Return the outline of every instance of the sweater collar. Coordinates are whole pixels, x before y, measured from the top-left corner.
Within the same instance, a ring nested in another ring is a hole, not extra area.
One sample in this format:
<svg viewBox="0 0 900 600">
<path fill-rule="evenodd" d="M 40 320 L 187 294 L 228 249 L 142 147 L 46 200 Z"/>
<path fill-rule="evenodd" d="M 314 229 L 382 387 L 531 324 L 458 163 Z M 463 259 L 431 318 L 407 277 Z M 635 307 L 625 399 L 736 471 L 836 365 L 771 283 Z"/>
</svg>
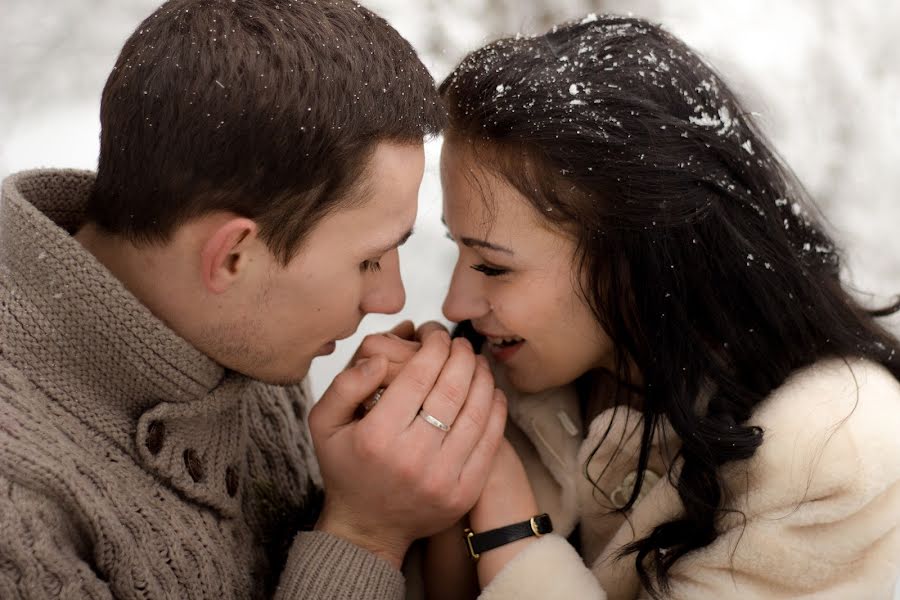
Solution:
<svg viewBox="0 0 900 600">
<path fill-rule="evenodd" d="M 250 380 L 225 370 L 171 330 L 132 295 L 94 256 L 71 237 L 84 221 L 85 207 L 94 182 L 93 172 L 40 170 L 16 174 L 3 181 L 0 211 L 0 292 L 4 307 L 1 317 L 3 356 L 61 406 L 135 458 L 145 468 L 187 496 L 229 514 L 236 514 L 240 508 L 239 488 L 232 482 L 243 473 L 247 434 L 241 399 Z"/>
</svg>

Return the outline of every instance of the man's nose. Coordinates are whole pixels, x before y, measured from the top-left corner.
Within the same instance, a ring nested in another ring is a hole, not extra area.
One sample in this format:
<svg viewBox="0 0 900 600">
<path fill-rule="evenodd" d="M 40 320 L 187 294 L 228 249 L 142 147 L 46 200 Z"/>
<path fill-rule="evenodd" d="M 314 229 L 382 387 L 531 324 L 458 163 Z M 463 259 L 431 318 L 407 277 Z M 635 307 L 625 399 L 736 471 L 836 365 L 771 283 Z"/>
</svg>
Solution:
<svg viewBox="0 0 900 600">
<path fill-rule="evenodd" d="M 406 297 L 405 290 L 400 273 L 398 254 L 395 250 L 392 256 L 385 256 L 381 262 L 382 269 L 374 279 L 373 285 L 363 298 L 362 309 L 364 313 L 394 314 L 399 312 L 405 304 Z"/>
</svg>

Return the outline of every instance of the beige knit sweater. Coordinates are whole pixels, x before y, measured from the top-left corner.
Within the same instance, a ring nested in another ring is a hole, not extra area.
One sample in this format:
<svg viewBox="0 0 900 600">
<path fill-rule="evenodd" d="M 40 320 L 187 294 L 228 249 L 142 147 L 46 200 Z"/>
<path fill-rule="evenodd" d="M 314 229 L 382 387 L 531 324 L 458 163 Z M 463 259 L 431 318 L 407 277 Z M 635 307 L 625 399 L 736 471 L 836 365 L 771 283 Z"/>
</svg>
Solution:
<svg viewBox="0 0 900 600">
<path fill-rule="evenodd" d="M 308 499 L 317 495 L 320 481 L 304 419 L 310 400 L 304 388 L 268 386 L 223 369 L 167 328 L 70 236 L 83 221 L 83 207 L 93 181 L 92 173 L 71 171 L 27 171 L 4 180 L 0 210 L 0 598 L 245 598 L 272 595 L 282 599 L 403 598 L 403 577 L 388 563 L 342 540 L 317 531 L 294 535 L 299 522 L 316 518 Z"/>
</svg>

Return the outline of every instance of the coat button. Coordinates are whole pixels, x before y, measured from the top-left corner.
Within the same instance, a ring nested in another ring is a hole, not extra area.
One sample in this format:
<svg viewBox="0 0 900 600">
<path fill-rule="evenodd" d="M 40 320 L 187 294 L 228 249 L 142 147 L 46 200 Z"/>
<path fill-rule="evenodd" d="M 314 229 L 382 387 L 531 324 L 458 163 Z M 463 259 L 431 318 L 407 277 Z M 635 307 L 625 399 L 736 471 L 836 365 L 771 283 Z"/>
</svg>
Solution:
<svg viewBox="0 0 900 600">
<path fill-rule="evenodd" d="M 626 475 L 622 482 L 610 495 L 610 499 L 613 505 L 616 509 L 620 509 L 624 507 L 633 493 L 638 473 L 637 471 L 632 471 Z M 636 499 L 635 504 L 644 498 L 656 483 L 660 480 L 660 476 L 656 473 L 648 469 L 644 471 L 644 481 Z"/>
<path fill-rule="evenodd" d="M 183 456 L 184 463 L 188 473 L 194 482 L 200 482 L 203 477 L 203 465 L 196 451 L 189 448 L 184 451 Z"/>
<path fill-rule="evenodd" d="M 161 451 L 165 434 L 165 424 L 161 421 L 156 420 L 149 423 L 145 444 L 148 450 L 154 455 L 158 454 Z"/>
<path fill-rule="evenodd" d="M 237 493 L 239 482 L 239 477 L 236 467 L 230 466 L 225 469 L 225 476 L 226 490 L 229 496 L 234 498 Z"/>
</svg>

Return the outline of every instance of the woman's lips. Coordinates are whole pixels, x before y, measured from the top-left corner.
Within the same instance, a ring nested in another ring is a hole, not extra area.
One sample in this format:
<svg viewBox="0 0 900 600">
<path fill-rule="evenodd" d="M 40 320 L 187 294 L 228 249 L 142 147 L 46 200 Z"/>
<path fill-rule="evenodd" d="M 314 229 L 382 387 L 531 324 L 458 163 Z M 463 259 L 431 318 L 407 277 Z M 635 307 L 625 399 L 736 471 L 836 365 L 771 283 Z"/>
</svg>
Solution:
<svg viewBox="0 0 900 600">
<path fill-rule="evenodd" d="M 521 348 L 524 344 L 525 340 L 517 336 L 497 336 L 484 334 L 487 339 L 489 349 L 494 357 L 499 362 L 504 362 L 510 360 Z"/>
<path fill-rule="evenodd" d="M 513 344 L 498 345 L 493 343 L 488 344 L 490 350 L 494 358 L 500 363 L 508 361 L 521 349 L 525 342 L 524 340 Z"/>
</svg>

